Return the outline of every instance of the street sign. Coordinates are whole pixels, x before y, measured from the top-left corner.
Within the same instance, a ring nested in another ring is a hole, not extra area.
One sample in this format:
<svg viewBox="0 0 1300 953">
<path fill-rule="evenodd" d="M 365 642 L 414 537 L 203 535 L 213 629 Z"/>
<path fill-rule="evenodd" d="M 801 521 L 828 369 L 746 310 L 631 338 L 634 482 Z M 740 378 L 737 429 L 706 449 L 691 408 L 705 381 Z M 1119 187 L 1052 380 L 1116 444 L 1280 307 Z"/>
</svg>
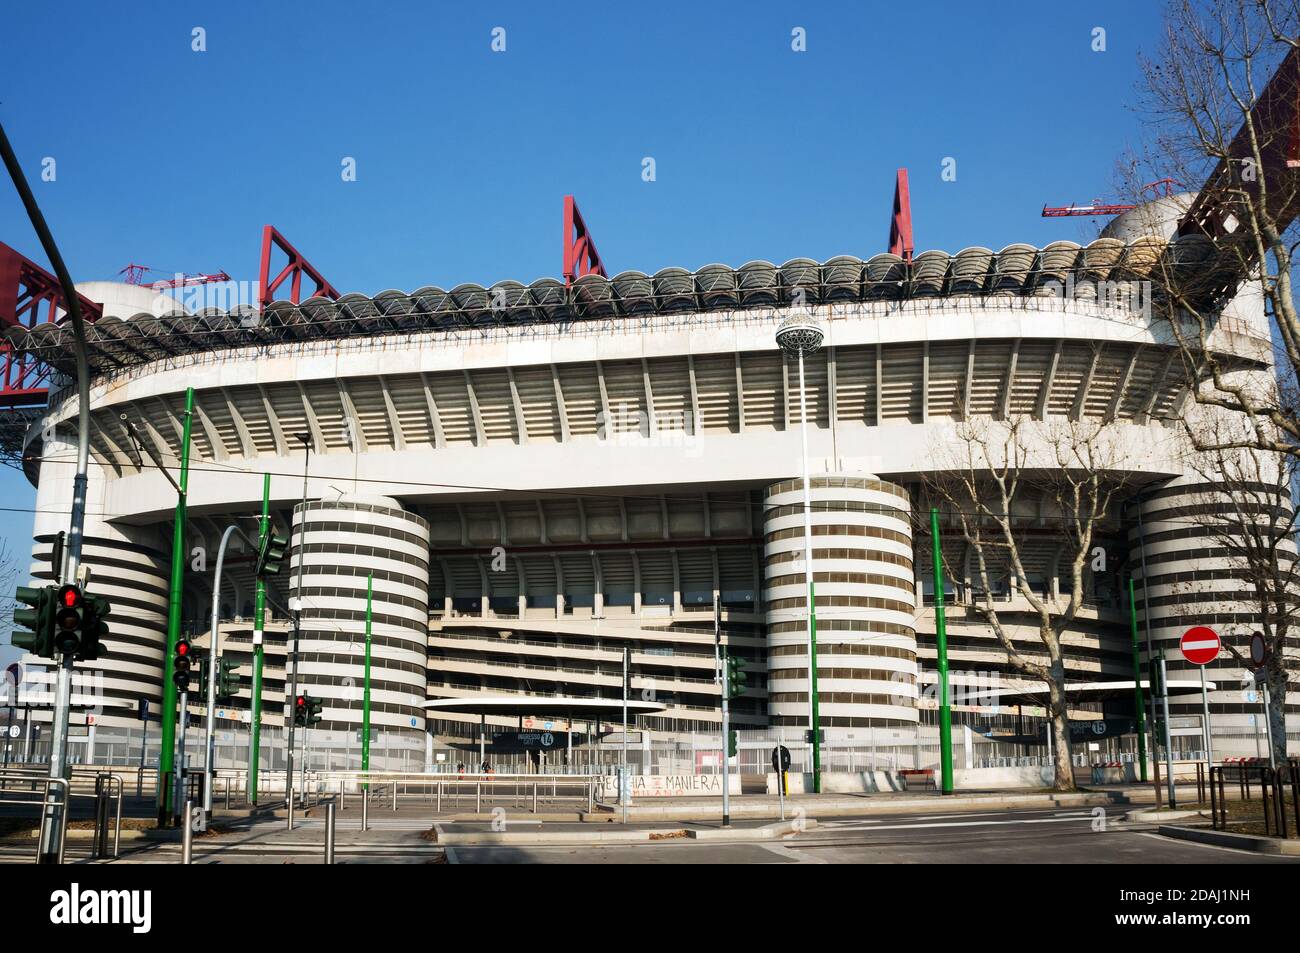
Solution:
<svg viewBox="0 0 1300 953">
<path fill-rule="evenodd" d="M 791 757 L 789 749 L 781 745 L 773 749 L 771 757 L 771 761 L 774 771 L 781 772 L 785 772 L 789 770 L 791 763 Z"/>
<path fill-rule="evenodd" d="M 1183 635 L 1180 641 L 1180 648 L 1185 659 L 1195 665 L 1205 665 L 1213 661 L 1218 657 L 1221 646 L 1221 641 L 1218 635 L 1211 628 L 1204 626 L 1193 626 Z"/>
<path fill-rule="evenodd" d="M 11 725 L 9 728 L 9 738 L 16 739 L 21 736 L 21 725 Z"/>
<path fill-rule="evenodd" d="M 1251 644 L 1251 658 L 1253 663 L 1258 667 L 1264 665 L 1268 657 L 1268 650 L 1267 643 L 1263 635 L 1257 632 L 1252 635 Z"/>
</svg>

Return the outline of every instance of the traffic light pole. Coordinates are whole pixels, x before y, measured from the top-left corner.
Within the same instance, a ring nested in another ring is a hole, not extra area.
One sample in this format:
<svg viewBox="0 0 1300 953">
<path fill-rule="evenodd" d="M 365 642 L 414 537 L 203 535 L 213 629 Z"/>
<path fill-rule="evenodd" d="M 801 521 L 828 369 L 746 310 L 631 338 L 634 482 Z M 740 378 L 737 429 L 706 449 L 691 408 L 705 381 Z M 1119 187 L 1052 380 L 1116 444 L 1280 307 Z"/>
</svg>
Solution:
<svg viewBox="0 0 1300 953">
<path fill-rule="evenodd" d="M 256 594 L 253 643 L 253 668 L 251 692 L 249 769 L 246 790 L 248 800 L 256 806 L 258 798 L 258 787 L 260 752 L 260 726 L 264 655 L 263 645 L 266 595 L 266 580 L 259 574 L 256 580 Z M 270 531 L 269 504 L 271 475 L 267 472 L 264 476 L 262 509 L 259 538 L 259 551 Z"/>
<path fill-rule="evenodd" d="M 62 303 L 70 318 L 73 332 L 78 400 L 78 441 L 67 551 L 66 576 L 73 581 L 77 580 L 82 548 L 88 480 L 90 425 L 89 371 L 84 318 L 72 279 L 1 123 L 0 125 L 0 155 L 24 206 L 26 212 L 58 279 L 62 293 Z M 64 779 L 65 770 L 73 656 L 65 653 L 60 661 L 52 726 L 52 745 L 48 776 L 52 779 Z M 62 826 L 62 815 L 68 800 L 65 794 L 63 804 L 42 813 L 39 859 L 41 863 L 57 863 L 58 834 Z"/>
<path fill-rule="evenodd" d="M 187 803 L 184 796 L 185 770 L 185 737 L 188 724 L 188 701 L 189 691 L 179 692 L 179 701 L 180 715 L 179 730 L 176 734 L 176 754 L 174 775 L 175 779 L 174 814 L 178 822 L 188 826 L 191 819 L 183 816 L 182 805 Z"/>
<path fill-rule="evenodd" d="M 302 517 L 299 531 L 296 597 L 291 604 L 293 628 L 293 637 L 291 655 L 291 679 L 290 698 L 297 699 L 298 668 L 302 605 L 303 601 L 302 591 L 303 568 L 305 561 L 305 543 L 308 513 L 307 507 L 308 473 L 311 443 L 304 441 L 305 451 L 302 508 Z M 286 748 L 287 759 L 286 782 L 286 803 L 291 803 L 293 788 L 294 758 L 294 722 L 290 717 Z"/>
<path fill-rule="evenodd" d="M 204 782 L 203 807 L 205 814 L 210 815 L 212 810 L 212 777 L 214 768 L 215 716 L 219 662 L 219 598 L 224 556 L 229 539 L 237 530 L 237 526 L 231 525 L 224 531 L 218 550 L 214 575 L 206 693 L 207 703 L 205 726 Z"/>
<path fill-rule="evenodd" d="M 723 652 L 724 676 L 722 680 L 722 695 L 721 700 L 722 716 L 722 827 L 730 827 L 729 800 L 729 764 L 730 742 L 729 709 L 730 683 L 730 671 L 728 665 L 728 653 L 724 647 Z"/>
<path fill-rule="evenodd" d="M 952 794 L 954 789 L 952 739 L 951 695 L 946 633 L 945 589 L 942 562 L 938 508 L 933 506 L 930 511 L 933 549 L 933 567 L 935 598 L 936 648 L 940 696 L 939 715 L 941 766 L 941 794 Z"/>
<path fill-rule="evenodd" d="M 175 647 L 181 630 L 183 587 L 184 583 L 186 507 L 194 396 L 194 388 L 187 388 L 182 434 L 178 498 L 174 518 L 167 631 L 160 717 L 160 747 L 158 777 L 158 824 L 163 827 L 181 806 L 170 803 L 172 773 L 177 770 L 174 760 L 174 750 L 176 737 L 177 693 L 174 678 Z"/>
</svg>

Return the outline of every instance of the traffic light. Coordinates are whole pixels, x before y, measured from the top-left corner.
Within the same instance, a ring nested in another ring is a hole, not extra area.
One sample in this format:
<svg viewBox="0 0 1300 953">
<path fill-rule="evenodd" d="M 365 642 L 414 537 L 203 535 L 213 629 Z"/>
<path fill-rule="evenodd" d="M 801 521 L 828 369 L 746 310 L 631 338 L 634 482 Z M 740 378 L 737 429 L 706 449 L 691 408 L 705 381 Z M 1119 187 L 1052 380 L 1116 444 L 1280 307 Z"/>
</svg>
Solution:
<svg viewBox="0 0 1300 953">
<path fill-rule="evenodd" d="M 235 662 L 223 659 L 219 663 L 216 694 L 219 699 L 226 699 L 233 698 L 238 692 L 241 685 L 241 679 L 235 671 L 237 666 Z"/>
<path fill-rule="evenodd" d="M 278 574 L 282 565 L 288 545 L 287 539 L 268 531 L 261 536 L 255 571 L 255 575 L 259 578 Z"/>
<path fill-rule="evenodd" d="M 744 670 L 746 663 L 743 659 L 735 656 L 728 656 L 726 660 L 728 697 L 732 698 L 737 697 L 745 692 L 748 677 Z"/>
<path fill-rule="evenodd" d="M 13 612 L 14 629 L 10 640 L 14 646 L 39 657 L 56 658 L 53 643 L 53 610 L 56 586 L 48 586 L 40 588 L 21 586 L 16 588 L 15 601 L 30 608 L 16 608 Z M 20 631 L 20 627 L 31 631 Z"/>
<path fill-rule="evenodd" d="M 727 746 L 727 757 L 731 758 L 736 756 L 738 752 L 738 736 L 737 731 L 733 729 L 728 731 Z"/>
<path fill-rule="evenodd" d="M 54 647 L 57 652 L 65 654 L 76 654 L 79 650 L 85 607 L 83 596 L 78 586 L 74 584 L 64 584 L 58 588 L 55 606 L 54 625 Z"/>
<path fill-rule="evenodd" d="M 173 682 L 178 692 L 187 692 L 189 689 L 192 661 L 190 640 L 184 636 L 180 636 L 175 644 L 173 666 Z"/>
<path fill-rule="evenodd" d="M 307 701 L 307 712 L 305 726 L 311 726 L 317 724 L 322 720 L 322 710 L 323 704 L 320 699 L 309 696 L 305 696 Z"/>
<path fill-rule="evenodd" d="M 106 620 L 111 613 L 111 604 L 104 598 L 86 593 L 83 597 L 82 625 L 77 656 L 78 661 L 95 661 L 104 650 L 103 640 L 108 636 L 110 629 Z"/>
<path fill-rule="evenodd" d="M 295 726 L 305 726 L 308 710 L 308 698 L 304 695 L 296 696 L 293 717 L 293 722 Z"/>
</svg>

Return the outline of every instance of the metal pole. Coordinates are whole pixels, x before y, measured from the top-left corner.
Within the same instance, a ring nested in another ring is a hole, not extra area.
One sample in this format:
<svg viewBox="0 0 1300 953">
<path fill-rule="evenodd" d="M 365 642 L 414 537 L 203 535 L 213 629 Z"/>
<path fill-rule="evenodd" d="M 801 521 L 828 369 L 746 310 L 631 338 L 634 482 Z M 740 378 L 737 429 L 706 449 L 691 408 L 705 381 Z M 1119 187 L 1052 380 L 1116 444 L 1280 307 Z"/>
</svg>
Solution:
<svg viewBox="0 0 1300 953">
<path fill-rule="evenodd" d="M 174 760 L 177 709 L 177 692 L 174 680 L 174 665 L 175 647 L 180 634 L 186 551 L 185 534 L 189 464 L 194 398 L 194 388 L 187 388 L 182 430 L 179 487 L 174 519 L 170 579 L 167 635 L 166 639 L 160 719 L 160 752 L 158 774 L 158 824 L 165 825 L 179 806 L 170 801 L 172 773 L 177 770 Z"/>
<path fill-rule="evenodd" d="M 1143 579 L 1144 601 L 1143 620 L 1146 639 L 1146 651 L 1149 666 L 1155 659 L 1151 628 L 1150 597 L 1146 557 L 1146 549 L 1142 510 L 1142 499 L 1136 501 L 1140 543 L 1139 551 Z M 1156 736 L 1156 727 L 1158 722 L 1156 705 L 1157 700 L 1153 685 L 1150 700 L 1150 746 L 1152 757 L 1154 794 L 1157 810 L 1161 805 L 1161 791 L 1159 779 L 1158 752 L 1159 745 Z"/>
<path fill-rule="evenodd" d="M 368 812 L 369 794 L 368 789 L 363 789 L 361 794 L 362 804 L 362 816 L 361 829 L 363 832 L 368 831 Z"/>
<path fill-rule="evenodd" d="M 812 554 L 812 538 L 810 468 L 808 449 L 807 420 L 803 349 L 798 350 L 799 374 L 800 422 L 802 447 L 804 511 L 805 577 L 807 593 L 807 614 L 809 665 L 809 721 L 812 749 L 813 792 L 821 793 L 821 749 L 817 667 L 815 590 Z"/>
<path fill-rule="evenodd" d="M 1130 573 L 1128 585 L 1130 612 L 1133 672 L 1134 676 L 1134 697 L 1140 780 L 1143 784 L 1148 780 L 1144 701 L 1140 676 L 1139 641 L 1133 577 Z"/>
<path fill-rule="evenodd" d="M 192 864 L 192 848 L 193 840 L 192 817 L 192 800 L 185 800 L 184 817 L 182 833 L 182 864 Z"/>
<path fill-rule="evenodd" d="M 184 794 L 186 760 L 185 753 L 185 737 L 188 727 L 188 690 L 180 693 L 179 703 L 180 713 L 179 729 L 176 736 L 177 751 L 175 757 L 175 769 L 174 773 L 175 789 L 174 805 L 179 810 Z"/>
<path fill-rule="evenodd" d="M 296 598 L 291 606 L 293 629 L 293 635 L 291 675 L 291 705 L 296 704 L 302 601 L 302 591 L 303 569 L 305 562 L 305 543 L 308 514 L 308 503 L 307 499 L 309 464 L 311 444 L 309 439 L 303 441 L 305 449 L 302 506 L 302 516 L 299 529 Z M 286 744 L 287 754 L 286 799 L 291 800 L 293 791 L 294 756 L 294 720 L 290 717 Z"/>
<path fill-rule="evenodd" d="M 625 646 L 623 652 L 622 707 L 621 781 L 620 792 L 620 801 L 622 809 L 622 822 L 626 825 L 628 821 L 628 800 L 630 792 L 630 779 L 627 774 L 628 764 L 627 758 L 628 704 L 630 647 Z"/>
<path fill-rule="evenodd" d="M 371 686 L 373 573 L 369 573 L 367 583 L 367 597 L 365 621 L 365 647 L 362 738 L 361 747 L 361 769 L 368 772 L 370 764 Z"/>
<path fill-rule="evenodd" d="M 932 538 L 936 636 L 937 668 L 940 694 L 940 709 L 941 794 L 952 794 L 954 789 L 952 751 L 952 727 L 951 700 L 946 633 L 945 595 L 938 508 L 930 507 Z"/>
<path fill-rule="evenodd" d="M 68 716 L 70 711 L 71 679 L 74 655 L 64 654 L 60 662 L 57 677 L 55 708 L 53 714 L 52 744 L 48 778 L 66 781 L 66 745 Z M 58 863 L 60 848 L 60 832 L 66 824 L 65 814 L 70 810 L 70 789 L 65 787 L 65 795 L 59 807 L 43 813 L 40 836 L 39 863 L 48 864 Z"/>
<path fill-rule="evenodd" d="M 79 299 L 67 268 L 1 123 L 0 125 L 0 154 L 45 252 L 58 278 L 63 295 L 63 304 L 70 318 L 73 331 L 78 399 L 78 440 L 67 548 L 66 578 L 77 581 L 83 540 L 88 477 L 90 426 L 89 372 L 85 326 Z M 66 654 L 61 662 L 52 723 L 52 744 L 48 778 L 62 780 L 65 774 L 72 656 Z M 62 808 L 56 813 L 43 813 L 39 856 L 42 862 L 56 862 L 55 846 L 59 832 L 66 824 L 66 815 L 70 798 L 65 796 Z"/>
<path fill-rule="evenodd" d="M 1176 799 L 1172 760 L 1171 729 L 1169 711 L 1166 662 L 1163 651 L 1159 656 L 1161 697 L 1164 719 L 1164 739 L 1166 754 L 1168 801 L 1170 809 L 1176 809 Z"/>
<path fill-rule="evenodd" d="M 145 717 L 141 720 L 142 728 L 142 735 L 139 771 L 137 777 L 137 789 L 136 796 L 141 798 L 143 785 L 143 775 L 146 761 L 148 721 L 148 704 L 147 700 L 143 703 L 145 707 L 143 713 Z"/>
<path fill-rule="evenodd" d="M 246 788 L 246 800 L 255 805 L 258 801 L 261 701 L 264 661 L 264 638 L 266 591 L 265 579 L 260 576 L 256 579 L 256 594 L 253 641 L 253 667 L 249 724 L 250 728 L 249 773 Z M 262 511 L 259 530 L 259 547 L 263 545 L 266 535 L 271 532 L 269 505 L 271 475 L 264 474 Z"/>
<path fill-rule="evenodd" d="M 730 681 L 726 670 L 727 653 L 724 647 L 723 652 L 722 707 L 722 823 L 724 827 L 730 826 L 729 805 L 729 750 L 730 744 L 729 707 Z"/>
<path fill-rule="evenodd" d="M 335 848 L 335 805 L 332 801 L 327 804 L 326 821 L 326 834 L 324 863 L 328 865 L 334 864 Z"/>
<path fill-rule="evenodd" d="M 1203 710 L 1203 730 L 1205 741 L 1205 747 L 1207 770 L 1213 767 L 1212 740 L 1208 702 L 1208 696 L 1205 671 L 1205 666 L 1201 665 L 1200 670 Z"/>
<path fill-rule="evenodd" d="M 1271 699 L 1268 684 L 1264 681 L 1262 694 L 1264 706 L 1264 732 L 1267 742 L 1267 746 L 1270 768 L 1276 770 L 1276 759 L 1271 730 Z"/>
<path fill-rule="evenodd" d="M 211 615 L 208 674 L 208 683 L 206 687 L 207 707 L 205 726 L 204 778 L 203 809 L 210 816 L 212 809 L 212 779 L 215 761 L 215 714 L 217 679 L 217 671 L 219 664 L 219 596 L 225 549 L 230 538 L 238 527 L 231 525 L 223 533 L 216 558 Z"/>
</svg>

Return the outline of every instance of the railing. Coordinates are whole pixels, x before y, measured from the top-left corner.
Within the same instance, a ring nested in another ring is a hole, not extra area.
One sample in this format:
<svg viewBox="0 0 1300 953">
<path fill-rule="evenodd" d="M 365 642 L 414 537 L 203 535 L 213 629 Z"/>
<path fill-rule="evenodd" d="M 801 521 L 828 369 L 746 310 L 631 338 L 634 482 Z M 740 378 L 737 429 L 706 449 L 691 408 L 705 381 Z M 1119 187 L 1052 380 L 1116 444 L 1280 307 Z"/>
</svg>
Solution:
<svg viewBox="0 0 1300 953">
<path fill-rule="evenodd" d="M 1226 764 L 1210 767 L 1209 779 L 1212 825 L 1215 830 L 1227 830 L 1230 825 L 1251 828 L 1262 826 L 1264 835 L 1285 838 L 1292 836 L 1288 829 L 1300 837 L 1300 761 L 1293 759 L 1276 767 L 1265 764 L 1249 763 Z M 1236 789 L 1235 807 L 1231 806 L 1227 793 L 1231 789 Z"/>
<path fill-rule="evenodd" d="M 539 805 L 575 804 L 593 810 L 601 783 L 597 775 L 535 774 L 416 774 L 393 772 L 332 771 L 306 773 L 302 788 L 294 793 L 305 807 L 335 797 L 341 809 L 347 809 L 348 794 L 360 797 L 367 816 L 370 802 L 388 803 L 394 813 L 402 800 L 421 801 L 434 805 L 438 813 L 449 803 L 456 810 L 473 800 L 475 813 L 481 813 L 485 802 L 492 808 L 508 802 L 518 807 L 527 805 L 532 813 L 539 813 Z"/>
<path fill-rule="evenodd" d="M 12 798 L 0 796 L 0 804 L 34 806 L 39 808 L 38 815 L 42 828 L 46 817 L 56 810 L 59 821 L 56 831 L 58 864 L 63 864 L 67 827 L 71 803 L 71 793 L 67 779 L 37 776 L 33 771 L 20 769 L 0 771 L 0 795 L 10 793 L 10 784 L 14 782 L 31 787 L 28 791 L 13 791 L 14 794 L 35 794 L 37 784 L 41 786 L 40 801 L 29 798 L 16 797 Z M 42 843 L 38 836 L 35 862 L 40 862 Z M 59 787 L 61 797 L 51 799 L 51 788 Z"/>
</svg>

